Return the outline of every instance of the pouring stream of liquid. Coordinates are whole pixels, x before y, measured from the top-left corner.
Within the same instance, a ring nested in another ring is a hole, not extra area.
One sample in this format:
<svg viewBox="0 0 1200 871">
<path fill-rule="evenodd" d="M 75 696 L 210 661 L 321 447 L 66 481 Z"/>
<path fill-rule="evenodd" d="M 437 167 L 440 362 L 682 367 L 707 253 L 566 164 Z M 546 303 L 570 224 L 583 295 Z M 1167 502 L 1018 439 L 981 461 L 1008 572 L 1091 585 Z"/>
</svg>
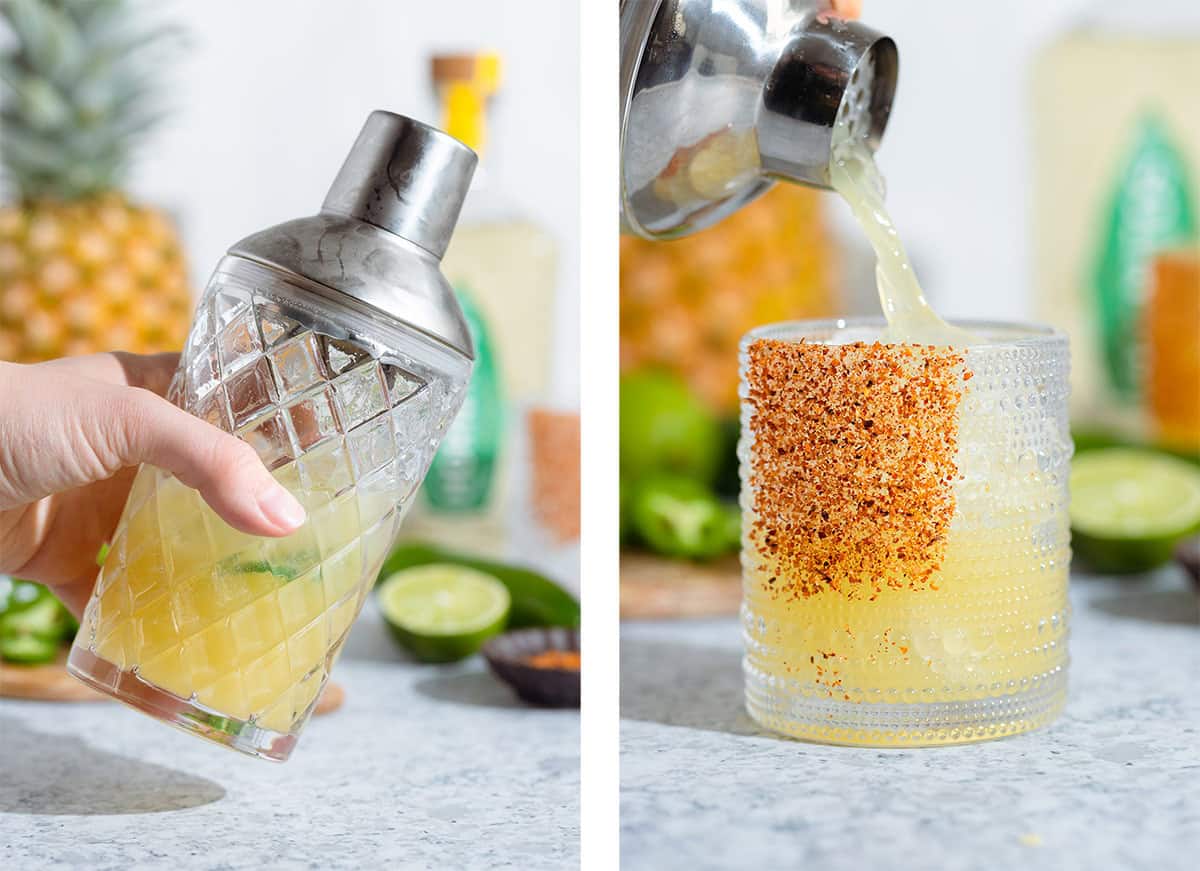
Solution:
<svg viewBox="0 0 1200 871">
<path fill-rule="evenodd" d="M 888 325 L 880 340 L 891 343 L 908 343 L 962 347 L 979 341 L 970 333 L 946 322 L 928 304 L 885 204 L 885 185 L 866 139 L 853 134 L 854 125 L 840 120 L 834 131 L 833 158 L 830 165 L 831 185 L 845 199 L 873 248 L 877 259 L 876 276 L 881 306 Z"/>
</svg>

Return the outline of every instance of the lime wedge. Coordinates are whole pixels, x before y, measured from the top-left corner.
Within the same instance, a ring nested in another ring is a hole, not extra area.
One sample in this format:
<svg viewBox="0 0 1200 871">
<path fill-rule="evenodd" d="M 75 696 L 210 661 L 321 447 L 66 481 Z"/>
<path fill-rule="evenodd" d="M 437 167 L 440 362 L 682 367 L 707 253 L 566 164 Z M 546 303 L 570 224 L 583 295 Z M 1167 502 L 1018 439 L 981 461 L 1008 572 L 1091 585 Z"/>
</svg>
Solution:
<svg viewBox="0 0 1200 871">
<path fill-rule="evenodd" d="M 1092 451 L 1074 458 L 1070 477 L 1072 541 L 1074 551 L 1095 570 L 1110 573 L 1128 573 L 1146 571 L 1168 562 L 1175 547 L 1181 539 L 1200 529 L 1200 469 L 1184 461 L 1160 453 L 1130 448 L 1111 448 Z"/>
<path fill-rule="evenodd" d="M 478 651 L 484 642 L 504 629 L 511 605 L 511 597 L 505 585 L 491 575 L 459 565 L 437 563 L 408 568 L 390 575 L 381 585 L 378 594 L 381 611 L 398 641 L 419 659 L 428 662 L 450 662 L 462 659 Z"/>
</svg>

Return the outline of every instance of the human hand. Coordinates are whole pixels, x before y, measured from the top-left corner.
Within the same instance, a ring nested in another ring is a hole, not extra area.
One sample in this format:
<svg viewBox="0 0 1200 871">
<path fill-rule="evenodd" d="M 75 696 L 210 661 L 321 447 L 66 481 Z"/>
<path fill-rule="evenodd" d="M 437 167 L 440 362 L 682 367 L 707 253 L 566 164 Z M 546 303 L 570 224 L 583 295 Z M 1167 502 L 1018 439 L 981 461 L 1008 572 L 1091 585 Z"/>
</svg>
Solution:
<svg viewBox="0 0 1200 871">
<path fill-rule="evenodd" d="M 178 363 L 177 353 L 148 356 L 114 353 L 57 360 L 29 366 L 0 362 L 0 571 L 47 584 L 77 616 L 83 611 L 98 572 L 94 557 L 114 531 L 138 465 L 146 462 L 173 473 L 183 483 L 194 488 L 223 520 L 246 534 L 285 536 L 305 522 L 304 507 L 268 473 L 251 446 L 178 408 L 162 398 Z"/>
<path fill-rule="evenodd" d="M 862 7 L 862 0 L 832 0 L 833 9 L 839 16 L 849 19 L 856 19 L 861 17 Z"/>
</svg>

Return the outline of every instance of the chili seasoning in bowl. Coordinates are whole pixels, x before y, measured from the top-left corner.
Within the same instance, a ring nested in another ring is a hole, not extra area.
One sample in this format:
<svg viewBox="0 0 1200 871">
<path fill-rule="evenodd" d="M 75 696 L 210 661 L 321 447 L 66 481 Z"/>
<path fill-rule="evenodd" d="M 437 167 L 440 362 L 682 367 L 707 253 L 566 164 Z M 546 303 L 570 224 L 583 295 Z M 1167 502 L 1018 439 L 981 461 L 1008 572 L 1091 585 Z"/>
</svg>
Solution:
<svg viewBox="0 0 1200 871">
<path fill-rule="evenodd" d="M 509 684 L 521 699 L 533 705 L 564 708 L 579 707 L 581 675 L 580 636 L 578 629 L 561 627 L 513 630 L 492 638 L 482 647 L 482 652 L 492 671 L 498 678 Z"/>
</svg>

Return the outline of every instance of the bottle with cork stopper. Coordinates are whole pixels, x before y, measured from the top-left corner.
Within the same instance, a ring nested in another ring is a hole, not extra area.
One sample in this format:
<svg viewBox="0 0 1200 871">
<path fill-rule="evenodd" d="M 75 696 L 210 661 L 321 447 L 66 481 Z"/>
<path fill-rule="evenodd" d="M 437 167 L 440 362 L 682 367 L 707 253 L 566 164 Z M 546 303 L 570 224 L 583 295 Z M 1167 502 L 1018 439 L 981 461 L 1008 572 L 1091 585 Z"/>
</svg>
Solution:
<svg viewBox="0 0 1200 871">
<path fill-rule="evenodd" d="M 475 374 L 459 421 L 451 428 L 433 465 L 410 523 L 410 534 L 451 544 L 469 536 L 477 549 L 499 556 L 508 547 L 504 513 L 508 500 L 510 452 L 507 438 L 514 409 L 547 394 L 551 379 L 551 343 L 558 250 L 554 239 L 500 189 L 486 110 L 501 87 L 502 61 L 494 52 L 438 54 L 431 58 L 430 73 L 445 130 L 480 154 L 480 166 L 452 242 L 443 260 L 443 270 L 461 304 L 476 347 Z"/>
</svg>

